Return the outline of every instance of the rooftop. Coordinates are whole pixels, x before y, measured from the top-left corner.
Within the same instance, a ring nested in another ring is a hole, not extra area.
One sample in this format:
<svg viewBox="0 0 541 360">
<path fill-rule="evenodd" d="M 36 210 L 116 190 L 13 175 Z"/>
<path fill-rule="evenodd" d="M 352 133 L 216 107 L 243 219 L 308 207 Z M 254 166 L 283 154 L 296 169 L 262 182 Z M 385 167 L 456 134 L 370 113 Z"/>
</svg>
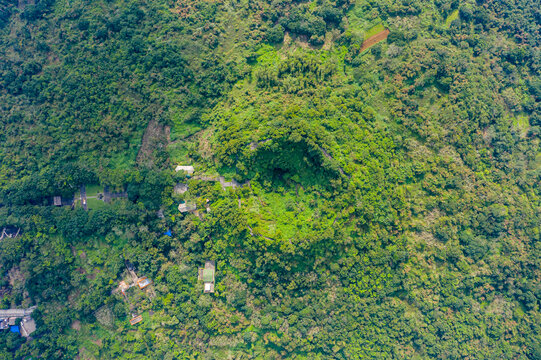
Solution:
<svg viewBox="0 0 541 360">
<path fill-rule="evenodd" d="M 184 171 L 188 173 L 189 175 L 193 174 L 194 170 L 194 167 L 192 166 L 186 166 L 180 165 L 175 168 L 176 173 L 177 172 L 180 171 Z"/>
<path fill-rule="evenodd" d="M 131 319 L 130 320 L 130 324 L 133 325 L 134 325 L 142 321 L 143 320 L 141 315 L 137 315 L 139 316 L 134 317 Z"/>
<path fill-rule="evenodd" d="M 213 293 L 214 291 L 215 273 L 215 262 L 213 261 L 206 261 L 205 264 L 204 268 L 200 268 L 198 272 L 199 273 L 198 278 L 198 279 L 203 281 L 204 283 L 204 293 Z"/>
<path fill-rule="evenodd" d="M 23 336 L 27 337 L 31 334 L 36 330 L 36 325 L 35 321 L 31 318 L 26 318 L 22 320 L 21 325 L 21 332 Z"/>
<path fill-rule="evenodd" d="M 174 188 L 174 192 L 178 194 L 182 194 L 188 191 L 189 188 L 187 184 L 182 183 L 178 183 Z"/>
<path fill-rule="evenodd" d="M 195 211 L 197 208 L 195 203 L 180 203 L 178 207 L 179 212 L 183 213 L 186 212 Z"/>
<path fill-rule="evenodd" d="M 146 277 L 141 277 L 137 282 L 140 289 L 142 289 L 151 284 L 151 280 Z"/>
</svg>

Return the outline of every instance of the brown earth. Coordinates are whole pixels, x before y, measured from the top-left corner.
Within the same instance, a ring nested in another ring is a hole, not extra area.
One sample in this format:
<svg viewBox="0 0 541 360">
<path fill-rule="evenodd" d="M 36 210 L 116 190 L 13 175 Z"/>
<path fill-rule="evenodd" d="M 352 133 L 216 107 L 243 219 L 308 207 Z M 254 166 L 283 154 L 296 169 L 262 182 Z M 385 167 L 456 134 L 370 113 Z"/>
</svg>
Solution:
<svg viewBox="0 0 541 360">
<path fill-rule="evenodd" d="M 71 325 L 71 328 L 77 331 L 80 331 L 81 329 L 81 322 L 79 320 L 75 320 Z"/>
<path fill-rule="evenodd" d="M 170 141 L 170 127 L 162 124 L 155 120 L 151 120 L 148 125 L 144 133 L 141 146 L 137 156 L 137 162 L 140 164 L 145 164 L 148 166 L 154 165 L 155 159 L 155 150 L 165 148 Z"/>
<path fill-rule="evenodd" d="M 387 28 L 379 33 L 370 37 L 364 41 L 362 45 L 360 50 L 361 52 L 382 41 L 386 39 L 388 36 L 390 32 Z"/>
</svg>

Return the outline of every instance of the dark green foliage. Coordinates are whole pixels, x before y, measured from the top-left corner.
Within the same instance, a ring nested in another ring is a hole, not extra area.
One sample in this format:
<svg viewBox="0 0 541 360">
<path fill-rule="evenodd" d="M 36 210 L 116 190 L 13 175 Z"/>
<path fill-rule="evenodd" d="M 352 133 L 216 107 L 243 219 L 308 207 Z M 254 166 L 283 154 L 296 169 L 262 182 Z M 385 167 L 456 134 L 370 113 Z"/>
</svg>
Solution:
<svg viewBox="0 0 541 360">
<path fill-rule="evenodd" d="M 267 41 L 272 44 L 276 44 L 282 42 L 282 41 L 284 37 L 284 29 L 281 25 L 277 24 L 279 25 L 274 26 L 269 30 L 267 31 L 266 36 Z"/>
<path fill-rule="evenodd" d="M 436 0 L 298 1 L 59 1 L 45 0 L 32 3 L 8 1 L 0 4 L 0 227 L 21 229 L 20 236 L 0 239 L 0 308 L 39 306 L 34 314 L 38 330 L 28 341 L 6 331 L 0 332 L 0 359 L 107 359 L 284 358 L 343 359 L 539 359 L 541 278 L 539 144 L 541 95 L 538 4 L 530 0 L 461 2 Z M 89 209 L 51 206 L 52 196 L 72 197 L 83 186 L 127 190 L 128 197 Z M 203 294 L 197 271 L 208 260 L 216 261 L 215 294 Z M 120 280 L 132 281 L 126 265 L 153 281 L 145 291 L 133 286 L 123 294 L 118 290 Z M 389 29 L 389 37 L 367 49 L 362 43 L 379 29 Z M 195 176 L 171 171 L 178 163 L 195 165 Z M 198 212 L 179 213 L 179 202 L 195 203 Z M 142 313 L 143 322 L 131 327 L 128 319 Z M 189 185 L 186 193 L 172 191 L 178 182 Z M 244 186 L 224 186 L 234 179 Z"/>
</svg>

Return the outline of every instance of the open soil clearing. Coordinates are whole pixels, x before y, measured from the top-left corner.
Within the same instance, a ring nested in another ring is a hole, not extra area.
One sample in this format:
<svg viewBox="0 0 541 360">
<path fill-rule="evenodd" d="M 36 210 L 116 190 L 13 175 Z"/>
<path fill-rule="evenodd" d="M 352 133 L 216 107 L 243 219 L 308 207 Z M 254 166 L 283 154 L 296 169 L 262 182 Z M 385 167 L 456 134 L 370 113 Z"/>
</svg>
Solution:
<svg viewBox="0 0 541 360">
<path fill-rule="evenodd" d="M 390 32 L 388 29 L 386 29 L 370 37 L 364 41 L 360 50 L 361 52 L 382 41 L 385 40 Z"/>
</svg>

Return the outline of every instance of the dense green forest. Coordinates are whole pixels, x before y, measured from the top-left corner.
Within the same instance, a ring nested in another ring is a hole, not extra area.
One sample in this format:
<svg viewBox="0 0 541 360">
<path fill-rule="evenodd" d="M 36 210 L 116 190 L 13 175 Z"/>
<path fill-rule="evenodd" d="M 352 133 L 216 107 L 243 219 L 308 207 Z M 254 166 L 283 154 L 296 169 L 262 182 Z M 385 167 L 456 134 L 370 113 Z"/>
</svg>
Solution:
<svg viewBox="0 0 541 360">
<path fill-rule="evenodd" d="M 0 0 L 0 228 L 19 229 L 19 235 L 0 238 L 0 309 L 38 307 L 32 314 L 38 329 L 28 338 L 0 329 L 0 359 L 541 359 L 541 150 L 541 10 L 536 0 L 272 0 Z M 216 262 L 214 293 L 205 293 L 197 272 L 209 259 Z M 133 272 L 151 279 L 149 287 L 118 290 Z M 98 201 L 108 187 L 123 195 L 108 202 Z M 71 206 L 54 206 L 54 197 L 82 199 Z M 177 165 L 193 165 L 194 175 L 174 170 Z M 181 203 L 197 205 L 197 211 L 178 212 Z"/>
</svg>

